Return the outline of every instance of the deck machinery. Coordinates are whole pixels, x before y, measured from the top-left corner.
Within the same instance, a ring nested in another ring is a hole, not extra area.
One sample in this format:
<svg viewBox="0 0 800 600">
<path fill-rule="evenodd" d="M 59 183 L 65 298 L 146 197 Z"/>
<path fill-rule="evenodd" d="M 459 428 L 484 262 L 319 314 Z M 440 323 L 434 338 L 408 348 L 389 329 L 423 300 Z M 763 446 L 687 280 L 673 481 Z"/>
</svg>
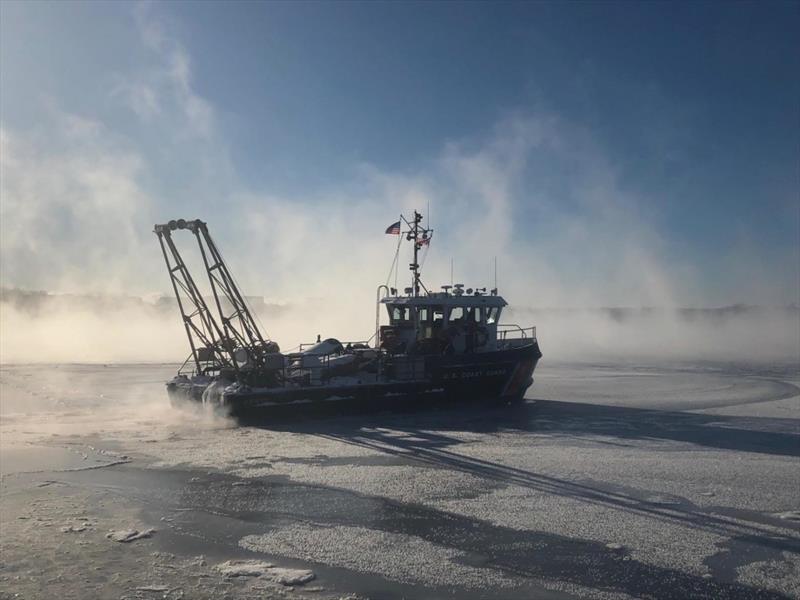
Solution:
<svg viewBox="0 0 800 600">
<path fill-rule="evenodd" d="M 442 286 L 442 292 L 428 291 L 421 279 L 417 252 L 431 241 L 432 230 L 421 227 L 422 216 L 415 211 L 411 220 L 400 217 L 408 229 L 400 233 L 413 244 L 412 284 L 401 293 L 382 284 L 377 291 L 375 333 L 369 341 L 343 343 L 333 338 L 300 345 L 296 352 L 282 353 L 278 345 L 263 334 L 211 236 L 206 223 L 200 220 L 172 220 L 155 228 L 192 353 L 167 387 L 172 402 L 195 401 L 221 408 L 233 414 L 245 414 L 271 407 L 290 407 L 297 404 L 336 405 L 355 402 L 367 408 L 441 400 L 462 401 L 479 399 L 508 401 L 521 399 L 532 382 L 532 374 L 541 355 L 534 329 L 498 323 L 506 301 L 493 290 L 466 288 L 462 285 Z M 172 237 L 176 231 L 187 231 L 194 235 L 211 294 L 202 294 Z M 381 305 L 388 311 L 388 324 L 380 325 Z"/>
</svg>

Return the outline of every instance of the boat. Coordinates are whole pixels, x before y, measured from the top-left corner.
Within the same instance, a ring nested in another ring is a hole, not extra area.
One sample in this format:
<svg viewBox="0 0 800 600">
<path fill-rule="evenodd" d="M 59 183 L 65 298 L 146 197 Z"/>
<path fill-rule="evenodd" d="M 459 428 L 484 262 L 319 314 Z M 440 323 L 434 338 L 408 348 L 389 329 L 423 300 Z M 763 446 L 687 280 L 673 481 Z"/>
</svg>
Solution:
<svg viewBox="0 0 800 600">
<path fill-rule="evenodd" d="M 238 417 L 270 410 L 284 409 L 292 413 L 312 407 L 324 407 L 335 412 L 350 404 L 366 410 L 450 402 L 474 402 L 505 403 L 521 401 L 533 381 L 533 374 L 541 355 L 535 328 L 500 323 L 501 315 L 507 304 L 496 288 L 466 288 L 462 283 L 441 286 L 438 291 L 428 290 L 422 280 L 418 253 L 431 242 L 433 230 L 422 225 L 423 216 L 415 210 L 411 218 L 402 217 L 385 232 L 399 236 L 395 265 L 402 240 L 412 243 L 411 285 L 400 291 L 385 284 L 376 288 L 375 330 L 369 340 L 345 342 L 331 337 L 301 344 L 287 353 L 264 334 L 203 221 L 179 219 L 155 225 L 154 231 L 159 241 L 191 351 L 175 377 L 165 384 L 172 404 L 192 402 L 208 405 Z M 208 285 L 204 296 L 183 259 L 172 235 L 182 230 L 195 236 Z"/>
</svg>

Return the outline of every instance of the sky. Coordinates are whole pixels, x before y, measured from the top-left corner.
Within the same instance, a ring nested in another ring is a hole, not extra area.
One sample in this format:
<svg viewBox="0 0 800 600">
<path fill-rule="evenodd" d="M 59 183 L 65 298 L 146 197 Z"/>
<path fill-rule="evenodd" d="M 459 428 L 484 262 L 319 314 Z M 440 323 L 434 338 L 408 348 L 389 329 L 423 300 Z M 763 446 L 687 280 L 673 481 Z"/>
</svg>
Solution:
<svg viewBox="0 0 800 600">
<path fill-rule="evenodd" d="M 23 3 L 4 0 L 0 10 L 0 284 L 63 292 L 161 293 L 170 289 L 151 225 L 180 217 L 205 219 L 246 293 L 282 300 L 304 297 L 374 297 L 375 286 L 386 281 L 397 239 L 382 233 L 400 212 L 427 211 L 435 236 L 425 257 L 424 279 L 432 289 L 449 282 L 451 257 L 457 278 L 472 286 L 493 284 L 493 259 L 497 256 L 499 285 L 510 301 L 531 306 L 720 306 L 738 303 L 785 305 L 800 302 L 800 4 L 796 2 L 347 3 L 343 2 Z"/>
</svg>

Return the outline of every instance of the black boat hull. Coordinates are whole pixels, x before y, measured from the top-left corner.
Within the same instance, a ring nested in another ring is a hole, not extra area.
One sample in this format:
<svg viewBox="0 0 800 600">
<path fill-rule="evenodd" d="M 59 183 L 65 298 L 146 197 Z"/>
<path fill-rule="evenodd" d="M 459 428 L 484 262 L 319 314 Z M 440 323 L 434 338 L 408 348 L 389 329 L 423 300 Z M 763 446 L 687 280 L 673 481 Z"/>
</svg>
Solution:
<svg viewBox="0 0 800 600">
<path fill-rule="evenodd" d="M 351 410 L 383 410 L 446 402 L 470 402 L 483 401 L 503 403 L 521 400 L 533 380 L 532 376 L 541 354 L 538 343 L 534 340 L 530 343 L 514 348 L 492 352 L 449 356 L 432 355 L 415 357 L 401 357 L 386 364 L 386 380 L 373 382 L 354 382 L 349 385 L 313 385 L 302 387 L 281 387 L 230 392 L 220 385 L 220 394 L 203 394 L 205 387 L 192 384 L 185 380 L 168 382 L 167 387 L 173 405 L 189 400 L 214 404 L 231 415 L 241 417 L 262 414 L 303 414 L 321 409 L 325 413 L 351 412 Z"/>
</svg>

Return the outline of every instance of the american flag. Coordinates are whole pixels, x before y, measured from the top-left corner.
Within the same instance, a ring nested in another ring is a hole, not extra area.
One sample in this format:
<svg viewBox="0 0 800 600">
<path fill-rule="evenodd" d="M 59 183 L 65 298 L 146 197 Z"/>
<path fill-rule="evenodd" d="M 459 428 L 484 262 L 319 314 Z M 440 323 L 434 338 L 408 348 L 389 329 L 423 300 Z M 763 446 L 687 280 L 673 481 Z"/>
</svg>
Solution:
<svg viewBox="0 0 800 600">
<path fill-rule="evenodd" d="M 429 245 L 431 237 L 425 237 L 421 239 L 419 239 L 416 243 L 417 247 L 421 247 L 424 245 Z"/>
<path fill-rule="evenodd" d="M 386 234 L 395 235 L 400 235 L 401 226 L 401 222 L 399 221 L 398 221 L 387 228 L 385 232 Z"/>
</svg>

